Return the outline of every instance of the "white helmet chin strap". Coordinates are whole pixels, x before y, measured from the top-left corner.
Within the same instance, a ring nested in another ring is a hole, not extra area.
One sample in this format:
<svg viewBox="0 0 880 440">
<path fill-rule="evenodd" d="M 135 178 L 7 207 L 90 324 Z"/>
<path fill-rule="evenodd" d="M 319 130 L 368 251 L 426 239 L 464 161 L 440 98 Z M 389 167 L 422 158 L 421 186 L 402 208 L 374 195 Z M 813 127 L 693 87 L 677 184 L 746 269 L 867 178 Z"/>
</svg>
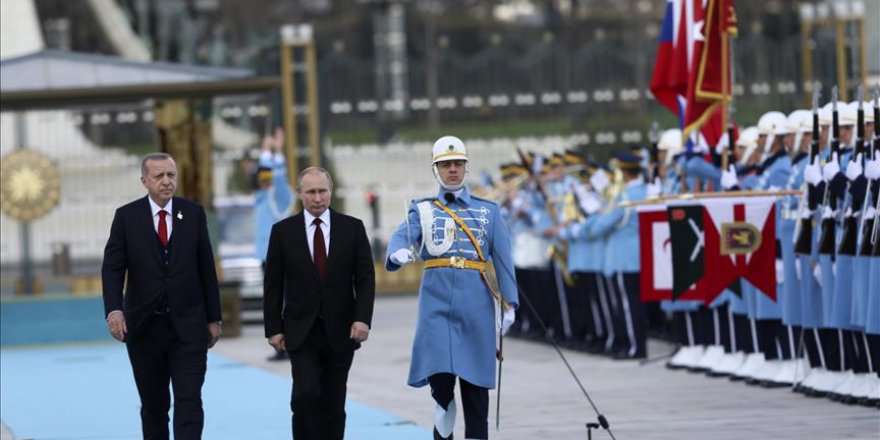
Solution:
<svg viewBox="0 0 880 440">
<path fill-rule="evenodd" d="M 465 167 L 465 172 L 460 183 L 455 185 L 446 184 L 440 176 L 438 167 L 436 163 L 432 165 L 432 169 L 435 180 L 437 180 L 441 187 L 448 191 L 457 191 L 462 188 L 463 188 L 467 179 L 469 168 L 466 162 Z"/>
</svg>

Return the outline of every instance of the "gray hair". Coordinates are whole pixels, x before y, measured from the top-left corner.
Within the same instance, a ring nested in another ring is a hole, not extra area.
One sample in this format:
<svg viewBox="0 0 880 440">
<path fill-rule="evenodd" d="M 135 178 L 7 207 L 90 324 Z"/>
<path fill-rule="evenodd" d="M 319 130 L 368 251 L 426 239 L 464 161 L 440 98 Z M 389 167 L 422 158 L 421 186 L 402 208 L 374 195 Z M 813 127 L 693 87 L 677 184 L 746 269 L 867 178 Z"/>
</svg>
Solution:
<svg viewBox="0 0 880 440">
<path fill-rule="evenodd" d="M 147 162 L 151 161 L 155 161 L 168 160 L 174 161 L 173 157 L 170 154 L 162 152 L 154 152 L 148 154 L 143 157 L 141 164 L 141 170 L 142 176 L 146 176 L 148 173 Z"/>
<path fill-rule="evenodd" d="M 306 168 L 300 172 L 297 178 L 296 185 L 296 191 L 299 191 L 301 188 L 301 184 L 303 177 L 309 174 L 323 173 L 326 177 L 329 184 L 331 191 L 333 188 L 333 181 L 329 172 L 325 168 L 315 166 L 311 166 Z"/>
</svg>

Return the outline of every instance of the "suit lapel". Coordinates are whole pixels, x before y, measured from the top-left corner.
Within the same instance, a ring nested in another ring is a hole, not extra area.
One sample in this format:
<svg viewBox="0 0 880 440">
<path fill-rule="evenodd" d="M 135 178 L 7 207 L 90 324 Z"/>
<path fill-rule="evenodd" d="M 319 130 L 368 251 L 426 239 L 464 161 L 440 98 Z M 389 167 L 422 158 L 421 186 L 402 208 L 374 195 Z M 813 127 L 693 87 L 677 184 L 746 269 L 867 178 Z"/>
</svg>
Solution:
<svg viewBox="0 0 880 440">
<path fill-rule="evenodd" d="M 330 213 L 330 221 L 331 235 L 327 259 L 327 264 L 325 278 L 328 278 L 331 272 L 331 269 L 334 265 L 335 258 L 341 251 L 340 247 L 342 246 L 342 234 L 343 228 L 337 227 L 340 226 L 341 220 L 338 214 L 331 210 Z"/>
<path fill-rule="evenodd" d="M 144 215 L 139 216 L 144 223 L 143 229 L 149 232 L 146 235 L 150 250 L 159 265 L 162 266 L 161 245 L 159 241 L 157 232 L 153 223 L 153 218 L 151 206 L 147 196 L 142 199 L 143 211 L 145 211 Z"/>
<path fill-rule="evenodd" d="M 169 238 L 169 245 L 171 246 L 170 265 L 172 268 L 176 262 L 177 248 L 181 245 L 180 240 L 176 240 L 175 238 L 185 234 L 181 234 L 183 231 L 185 222 L 189 222 L 192 216 L 183 217 L 181 208 L 183 204 L 181 203 L 179 198 L 175 197 L 173 198 L 172 209 L 175 211 L 168 214 L 172 216 L 172 227 L 171 234 Z"/>
</svg>

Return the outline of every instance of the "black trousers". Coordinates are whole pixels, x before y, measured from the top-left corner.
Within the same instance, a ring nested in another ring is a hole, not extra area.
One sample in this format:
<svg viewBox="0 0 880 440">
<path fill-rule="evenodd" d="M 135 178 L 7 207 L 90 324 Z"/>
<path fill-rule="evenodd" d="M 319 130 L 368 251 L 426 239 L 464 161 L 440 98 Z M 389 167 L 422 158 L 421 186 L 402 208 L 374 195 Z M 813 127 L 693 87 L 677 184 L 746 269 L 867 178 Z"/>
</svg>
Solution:
<svg viewBox="0 0 880 440">
<path fill-rule="evenodd" d="M 144 439 L 169 439 L 168 414 L 171 404 L 169 383 L 174 392 L 174 407 L 173 430 L 175 439 L 201 439 L 204 421 L 201 392 L 206 370 L 208 333 L 205 327 L 203 337 L 191 342 L 184 342 L 179 339 L 168 314 L 150 316 L 138 336 L 126 345 L 141 403 L 142 430 Z"/>
<path fill-rule="evenodd" d="M 347 388 L 348 374 L 352 363 L 354 351 L 334 351 L 330 349 L 325 332 L 323 320 L 317 319 L 303 345 L 289 352 L 293 382 L 291 401 L 293 437 L 297 440 L 343 440 L 346 415 L 344 408 Z"/>
<path fill-rule="evenodd" d="M 488 389 L 472 384 L 463 379 L 459 378 L 459 383 L 464 414 L 465 428 L 465 439 L 488 439 L 488 408 L 489 404 Z M 448 373 L 439 373 L 428 377 L 432 395 L 437 404 L 446 409 L 454 397 L 455 375 Z"/>
<path fill-rule="evenodd" d="M 639 282 L 639 274 L 632 272 L 617 272 L 606 279 L 616 302 L 615 310 L 613 314 L 615 338 L 614 346 L 618 348 L 616 355 L 628 358 L 641 358 L 646 357 L 646 327 L 647 321 L 645 309 L 640 297 Z"/>
</svg>

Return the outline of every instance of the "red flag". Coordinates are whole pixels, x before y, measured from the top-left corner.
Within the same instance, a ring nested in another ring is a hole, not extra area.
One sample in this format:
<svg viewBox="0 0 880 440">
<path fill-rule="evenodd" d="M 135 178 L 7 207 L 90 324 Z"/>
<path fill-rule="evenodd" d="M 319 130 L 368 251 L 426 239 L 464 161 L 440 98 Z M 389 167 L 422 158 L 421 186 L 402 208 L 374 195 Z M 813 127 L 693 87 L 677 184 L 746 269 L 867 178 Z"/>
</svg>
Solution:
<svg viewBox="0 0 880 440">
<path fill-rule="evenodd" d="M 692 50 L 693 59 L 689 73 L 685 119 L 685 137 L 699 127 L 710 147 L 716 146 L 725 130 L 722 121 L 722 109 L 730 99 L 731 86 L 729 77 L 730 61 L 729 48 L 723 44 L 723 34 L 736 34 L 736 19 L 732 0 L 706 0 L 705 9 L 701 1 L 695 0 L 692 4 L 692 10 L 694 26 L 692 30 L 694 36 Z"/>
<path fill-rule="evenodd" d="M 688 77 L 686 44 L 685 35 L 682 31 L 682 0 L 667 0 L 666 7 L 660 33 L 650 85 L 650 89 L 655 98 L 675 115 L 680 117 L 680 111 L 679 98 L 686 94 Z"/>
<path fill-rule="evenodd" d="M 746 200 L 738 199 L 724 199 L 704 200 L 705 262 L 705 272 L 713 274 L 713 277 L 705 277 L 707 302 L 710 302 L 739 277 L 744 278 L 773 300 L 776 299 L 776 275 L 775 266 L 776 250 L 775 227 L 775 206 L 773 198 L 751 198 Z"/>
</svg>

